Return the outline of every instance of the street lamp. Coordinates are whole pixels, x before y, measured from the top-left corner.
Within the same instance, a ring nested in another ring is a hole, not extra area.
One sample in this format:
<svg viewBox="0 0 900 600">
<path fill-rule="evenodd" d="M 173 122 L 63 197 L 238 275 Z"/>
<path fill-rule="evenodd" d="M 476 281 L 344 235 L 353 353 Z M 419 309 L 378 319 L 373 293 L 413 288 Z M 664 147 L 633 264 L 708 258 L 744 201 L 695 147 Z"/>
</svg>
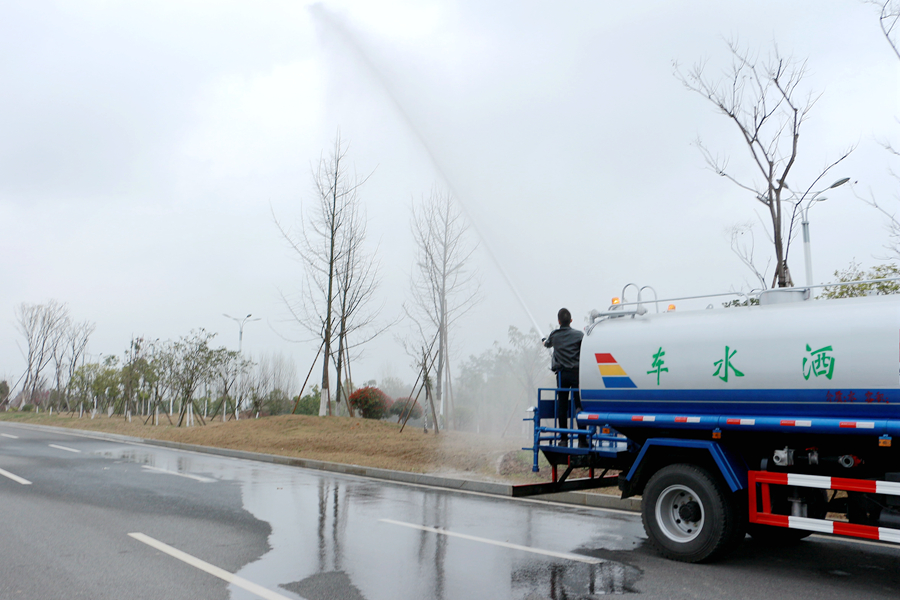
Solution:
<svg viewBox="0 0 900 600">
<path fill-rule="evenodd" d="M 223 316 L 233 320 L 239 324 L 239 355 L 242 359 L 242 345 L 243 327 L 247 322 L 260 320 L 260 318 L 255 318 L 251 319 L 251 313 L 242 319 L 239 319 L 223 313 Z M 241 392 L 242 374 L 243 369 L 238 365 L 238 375 L 239 379 L 238 384 L 238 403 L 235 408 L 236 418 L 238 418 L 238 413 L 242 399 L 240 396 Z M 225 416 L 223 410 L 223 421 Z"/>
<path fill-rule="evenodd" d="M 815 193 L 811 199 L 807 202 L 805 207 L 801 206 L 802 224 L 803 237 L 807 286 L 813 286 L 809 228 L 808 213 L 809 208 L 815 203 L 827 200 L 827 198 L 818 197 L 828 189 L 836 188 L 848 182 L 850 178 L 844 178 L 835 182 L 828 188 Z"/>
<path fill-rule="evenodd" d="M 252 314 L 249 314 L 245 317 L 243 319 L 239 319 L 223 313 L 223 316 L 233 320 L 239 324 L 239 354 L 243 353 L 242 352 L 242 342 L 243 328 L 245 324 L 249 321 L 257 321 L 261 318 L 255 318 L 251 319 Z"/>
</svg>

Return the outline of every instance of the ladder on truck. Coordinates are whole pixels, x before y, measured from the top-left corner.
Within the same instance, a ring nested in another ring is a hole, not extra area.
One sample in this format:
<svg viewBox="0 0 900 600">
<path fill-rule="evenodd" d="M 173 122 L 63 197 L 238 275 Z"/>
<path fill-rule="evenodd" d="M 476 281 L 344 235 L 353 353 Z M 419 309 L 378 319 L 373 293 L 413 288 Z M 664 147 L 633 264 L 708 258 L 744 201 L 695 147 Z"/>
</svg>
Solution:
<svg viewBox="0 0 900 600">
<path fill-rule="evenodd" d="M 539 388 L 537 395 L 537 405 L 527 409 L 532 415 L 522 420 L 533 422 L 533 447 L 522 448 L 533 453 L 532 472 L 539 472 L 539 458 L 542 453 L 551 466 L 551 482 L 515 485 L 511 494 L 515 497 L 618 486 L 618 472 L 609 475 L 622 455 L 633 453 L 635 449 L 634 443 L 610 428 L 591 425 L 586 428 L 578 427 L 574 397 L 577 388 Z M 568 420 L 562 428 L 556 422 L 558 411 L 558 392 L 569 392 Z M 588 469 L 588 477 L 568 479 L 574 469 Z M 585 447 L 581 447 L 576 443 L 580 438 L 586 441 Z M 542 421 L 550 421 L 553 425 L 544 425 Z M 564 470 L 561 475 L 558 469 L 562 466 Z M 569 439 L 565 442 L 561 441 L 563 436 Z"/>
</svg>

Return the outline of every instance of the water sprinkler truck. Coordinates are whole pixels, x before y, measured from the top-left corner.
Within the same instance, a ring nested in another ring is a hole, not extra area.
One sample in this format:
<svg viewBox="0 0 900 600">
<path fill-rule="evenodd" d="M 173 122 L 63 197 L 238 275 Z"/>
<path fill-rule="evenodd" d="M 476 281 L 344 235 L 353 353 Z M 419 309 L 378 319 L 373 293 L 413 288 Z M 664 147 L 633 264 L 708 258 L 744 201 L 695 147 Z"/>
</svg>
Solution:
<svg viewBox="0 0 900 600">
<path fill-rule="evenodd" d="M 781 544 L 796 541 L 815 532 L 900 543 L 900 449 L 892 442 L 900 436 L 900 295 L 813 301 L 810 288 L 771 289 L 745 299 L 739 307 L 678 311 L 664 300 L 643 301 L 639 290 L 637 301 L 617 303 L 605 311 L 591 311 L 580 354 L 580 409 L 570 406 L 568 423 L 556 424 L 556 389 L 541 389 L 532 411 L 534 472 L 542 453 L 552 469 L 551 482 L 516 486 L 513 495 L 522 496 L 618 485 L 623 497 L 642 495 L 642 521 L 650 542 L 664 556 L 689 563 L 720 559 L 748 533 L 755 538 Z M 579 435 L 588 438 L 588 447 L 580 449 L 574 441 Z M 569 478 L 574 469 L 587 469 L 587 477 Z"/>
</svg>

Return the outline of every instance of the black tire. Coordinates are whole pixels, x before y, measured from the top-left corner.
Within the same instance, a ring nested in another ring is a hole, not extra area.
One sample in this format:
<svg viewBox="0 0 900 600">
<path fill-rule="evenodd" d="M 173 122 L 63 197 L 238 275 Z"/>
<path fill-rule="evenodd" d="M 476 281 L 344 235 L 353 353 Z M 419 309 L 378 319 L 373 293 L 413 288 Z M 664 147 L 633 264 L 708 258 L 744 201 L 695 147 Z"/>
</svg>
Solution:
<svg viewBox="0 0 900 600">
<path fill-rule="evenodd" d="M 728 490 L 724 483 L 704 469 L 690 464 L 674 464 L 661 469 L 652 476 L 645 487 L 642 503 L 642 517 L 645 530 L 651 543 L 660 553 L 668 558 L 685 562 L 697 562 L 710 561 L 720 557 L 743 537 L 744 528 L 737 495 Z"/>
</svg>

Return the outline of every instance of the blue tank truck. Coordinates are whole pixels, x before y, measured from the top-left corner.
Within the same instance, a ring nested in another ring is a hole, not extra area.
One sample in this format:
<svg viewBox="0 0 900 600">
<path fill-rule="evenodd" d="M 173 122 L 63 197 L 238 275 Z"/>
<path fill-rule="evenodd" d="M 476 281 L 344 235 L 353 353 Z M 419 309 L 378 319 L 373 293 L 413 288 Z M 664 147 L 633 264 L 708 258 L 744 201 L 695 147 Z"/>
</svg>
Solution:
<svg viewBox="0 0 900 600">
<path fill-rule="evenodd" d="M 650 542 L 666 557 L 687 562 L 709 561 L 722 556 L 746 535 L 783 544 L 819 532 L 900 543 L 900 450 L 891 442 L 900 435 L 900 295 L 811 301 L 809 288 L 762 291 L 758 305 L 687 311 L 652 311 L 657 302 L 618 304 L 603 312 L 591 311 L 579 359 L 581 408 L 562 429 L 554 422 L 556 389 L 539 389 L 537 406 L 532 408 L 534 472 L 541 452 L 552 467 L 552 479 L 547 483 L 516 486 L 513 495 L 522 496 L 617 485 L 625 497 L 642 495 L 642 521 Z M 589 468 L 587 478 L 569 479 L 572 469 Z M 589 448 L 573 447 L 577 434 L 589 437 Z M 571 446 L 558 444 L 560 433 L 568 433 Z"/>
</svg>

